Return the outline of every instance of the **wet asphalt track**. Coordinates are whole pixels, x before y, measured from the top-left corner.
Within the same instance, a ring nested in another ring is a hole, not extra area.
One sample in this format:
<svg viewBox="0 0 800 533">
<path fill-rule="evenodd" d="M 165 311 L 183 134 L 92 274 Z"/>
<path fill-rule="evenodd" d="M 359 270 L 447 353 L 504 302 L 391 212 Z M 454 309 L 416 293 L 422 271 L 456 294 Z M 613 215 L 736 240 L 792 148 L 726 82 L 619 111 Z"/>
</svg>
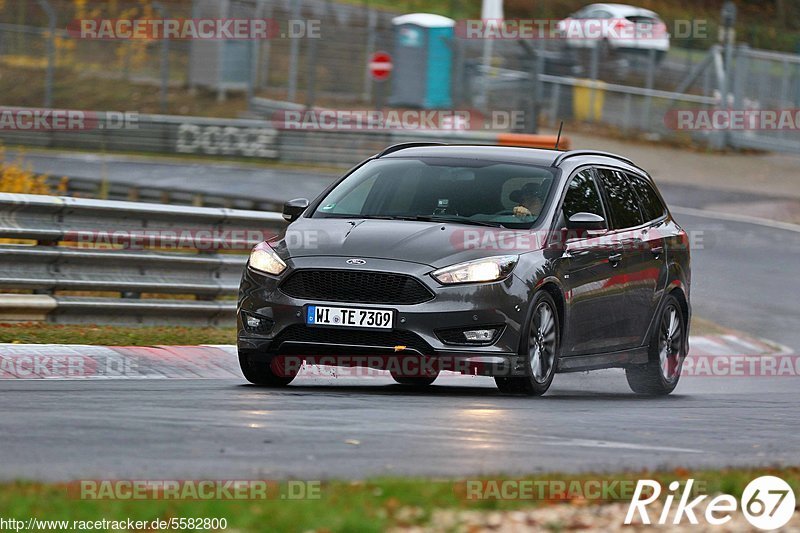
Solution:
<svg viewBox="0 0 800 533">
<path fill-rule="evenodd" d="M 620 371 L 605 371 L 588 375 L 559 375 L 547 396 L 538 399 L 500 396 L 490 379 L 450 377 L 425 390 L 408 390 L 388 380 L 308 379 L 281 391 L 262 390 L 233 380 L 2 381 L 0 446 L 3 451 L 2 478 L 74 479 L 294 478 L 298 479 L 355 478 L 378 475 L 468 476 L 483 473 L 563 472 L 699 466 L 797 464 L 800 453 L 797 379 L 686 378 L 674 395 L 657 400 L 632 396 Z"/>
<path fill-rule="evenodd" d="M 303 479 L 381 475 L 467 475 L 496 472 L 578 471 L 700 466 L 798 464 L 800 457 L 800 378 L 685 378 L 671 397 L 656 399 L 639 398 L 630 393 L 621 371 L 557 376 L 549 394 L 539 399 L 500 396 L 488 378 L 443 378 L 428 390 L 409 390 L 382 379 L 308 378 L 283 391 L 255 389 L 236 379 L 91 381 L 0 380 L 0 448 L 4 453 L 0 477 L 48 479 L 103 478 L 293 477 Z M 697 216 L 677 215 L 685 228 L 706 231 L 706 247 L 693 253 L 693 302 L 695 314 L 786 345 L 796 354 L 800 349 L 800 282 L 797 275 L 800 258 L 800 233 L 739 222 L 725 222 Z M 689 187 L 662 187 L 671 204 L 702 208 L 702 196 Z"/>
</svg>

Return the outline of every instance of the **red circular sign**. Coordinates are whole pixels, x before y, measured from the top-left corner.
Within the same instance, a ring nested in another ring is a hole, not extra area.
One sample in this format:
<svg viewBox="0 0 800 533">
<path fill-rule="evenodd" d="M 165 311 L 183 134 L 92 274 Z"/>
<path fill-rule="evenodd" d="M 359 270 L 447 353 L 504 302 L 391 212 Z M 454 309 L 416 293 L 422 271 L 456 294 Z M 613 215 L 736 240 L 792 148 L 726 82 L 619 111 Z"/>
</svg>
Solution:
<svg viewBox="0 0 800 533">
<path fill-rule="evenodd" d="M 374 80 L 379 81 L 385 81 L 390 77 L 393 65 L 391 56 L 385 52 L 380 51 L 372 54 L 368 64 L 370 73 Z"/>
</svg>

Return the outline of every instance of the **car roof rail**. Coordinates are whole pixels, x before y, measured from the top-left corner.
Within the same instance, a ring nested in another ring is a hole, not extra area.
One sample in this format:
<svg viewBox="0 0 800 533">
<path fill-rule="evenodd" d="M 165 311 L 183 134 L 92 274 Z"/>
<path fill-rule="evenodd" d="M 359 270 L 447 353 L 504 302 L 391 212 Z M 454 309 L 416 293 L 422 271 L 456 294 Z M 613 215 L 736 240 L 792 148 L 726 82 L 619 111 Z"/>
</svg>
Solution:
<svg viewBox="0 0 800 533">
<path fill-rule="evenodd" d="M 630 159 L 613 153 L 595 150 L 571 150 L 562 153 L 554 160 L 551 166 L 556 167 L 560 165 L 564 160 L 573 157 L 588 155 L 601 156 L 616 159 L 636 167 L 636 164 Z"/>
<path fill-rule="evenodd" d="M 436 146 L 445 146 L 447 143 L 437 142 L 427 142 L 422 141 L 418 142 L 406 142 L 392 145 L 386 148 L 375 157 L 379 158 L 405 149 L 417 147 Z"/>
</svg>

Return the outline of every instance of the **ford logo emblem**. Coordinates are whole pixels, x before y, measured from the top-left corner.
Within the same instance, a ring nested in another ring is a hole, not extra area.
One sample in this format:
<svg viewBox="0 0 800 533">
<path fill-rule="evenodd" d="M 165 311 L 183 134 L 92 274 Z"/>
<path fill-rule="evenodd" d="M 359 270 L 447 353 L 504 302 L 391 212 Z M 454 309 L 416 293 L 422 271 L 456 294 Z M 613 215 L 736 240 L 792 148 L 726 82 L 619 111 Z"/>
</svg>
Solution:
<svg viewBox="0 0 800 533">
<path fill-rule="evenodd" d="M 355 259 L 348 259 L 345 263 L 352 265 L 363 265 L 367 263 L 367 261 L 363 259 L 357 259 L 353 258 Z"/>
</svg>

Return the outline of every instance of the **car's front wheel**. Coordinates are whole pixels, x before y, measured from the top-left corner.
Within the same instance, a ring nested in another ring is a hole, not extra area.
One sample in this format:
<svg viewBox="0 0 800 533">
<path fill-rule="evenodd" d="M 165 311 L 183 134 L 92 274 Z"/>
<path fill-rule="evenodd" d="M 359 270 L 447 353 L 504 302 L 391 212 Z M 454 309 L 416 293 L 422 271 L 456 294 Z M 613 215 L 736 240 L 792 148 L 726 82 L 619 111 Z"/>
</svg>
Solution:
<svg viewBox="0 0 800 533">
<path fill-rule="evenodd" d="M 683 350 L 685 343 L 685 322 L 680 304 L 673 295 L 668 295 L 656 328 L 651 338 L 649 346 L 649 362 L 645 365 L 626 368 L 626 375 L 629 385 L 633 391 L 639 394 L 658 395 L 666 395 L 672 392 L 678 384 L 684 355 Z"/>
<path fill-rule="evenodd" d="M 522 350 L 526 363 L 525 374 L 521 376 L 495 378 L 498 388 L 504 393 L 537 396 L 543 395 L 549 388 L 552 382 L 557 364 L 560 345 L 560 338 L 559 319 L 555 303 L 551 295 L 544 291 L 540 291 L 535 296 L 532 305 L 533 312 L 528 322 L 526 339 L 523 343 Z"/>
<path fill-rule="evenodd" d="M 285 368 L 281 368 L 280 357 L 275 357 L 268 361 L 261 359 L 255 359 L 250 355 L 246 353 L 239 353 L 239 359 L 240 367 L 244 376 L 250 383 L 261 386 L 268 387 L 283 387 L 289 384 L 296 376 L 298 372 Z"/>
</svg>

